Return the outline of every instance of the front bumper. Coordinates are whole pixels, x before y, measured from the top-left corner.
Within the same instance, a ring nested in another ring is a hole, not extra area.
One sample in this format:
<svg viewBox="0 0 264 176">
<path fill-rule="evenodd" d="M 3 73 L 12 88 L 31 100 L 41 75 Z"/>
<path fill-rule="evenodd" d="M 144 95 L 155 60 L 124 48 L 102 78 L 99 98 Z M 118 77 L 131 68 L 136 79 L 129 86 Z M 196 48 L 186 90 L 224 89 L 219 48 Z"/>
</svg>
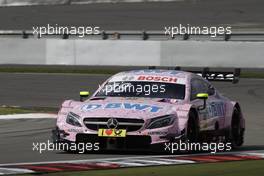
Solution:
<svg viewBox="0 0 264 176">
<path fill-rule="evenodd" d="M 76 133 L 75 136 L 74 140 L 69 140 L 68 136 L 71 136 L 72 134 L 66 132 L 56 127 L 52 132 L 52 139 L 54 143 L 69 143 L 67 144 L 76 143 L 90 143 L 92 144 L 99 143 L 99 146 L 100 150 L 143 150 L 155 150 L 160 149 L 160 146 L 163 146 L 165 142 L 169 141 L 164 135 L 162 139 L 153 141 L 153 135 L 134 135 L 130 134 L 123 138 L 124 137 L 118 137 L 114 138 L 110 137 L 99 137 L 98 134 Z M 155 136 L 155 138 L 160 138 L 156 136 Z"/>
<path fill-rule="evenodd" d="M 129 135 L 123 138 L 114 138 L 100 137 L 96 134 L 77 133 L 76 136 L 74 143 L 90 143 L 94 144 L 95 143 L 99 143 L 100 150 L 101 149 L 115 149 L 113 148 L 120 149 L 141 149 L 150 148 L 151 142 L 151 136 L 147 136 Z M 66 134 L 62 129 L 61 131 L 58 127 L 53 130 L 52 131 L 52 139 L 54 143 L 73 143 L 73 141 L 68 140 L 64 138 L 63 137 L 63 136 L 67 136 L 67 132 Z"/>
<path fill-rule="evenodd" d="M 101 150 L 110 149 L 149 149 L 151 144 L 151 137 L 149 136 L 140 136 L 134 135 L 136 136 L 130 135 L 129 135 L 123 138 L 116 138 L 100 137 L 99 138 L 97 134 L 77 134 L 76 137 L 76 142 L 79 143 L 79 142 L 86 143 L 99 143 L 99 147 Z"/>
</svg>

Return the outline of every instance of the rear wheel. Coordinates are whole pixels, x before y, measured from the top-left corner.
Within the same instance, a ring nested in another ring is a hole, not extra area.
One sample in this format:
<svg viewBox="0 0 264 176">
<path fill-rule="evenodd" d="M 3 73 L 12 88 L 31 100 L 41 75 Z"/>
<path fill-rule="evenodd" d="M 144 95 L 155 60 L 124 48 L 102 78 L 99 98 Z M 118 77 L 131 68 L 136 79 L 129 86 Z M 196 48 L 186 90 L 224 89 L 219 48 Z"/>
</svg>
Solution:
<svg viewBox="0 0 264 176">
<path fill-rule="evenodd" d="M 229 142 L 231 142 L 233 148 L 236 148 L 242 145 L 244 141 L 244 130 L 241 126 L 241 112 L 235 106 L 232 117 L 231 127 L 229 135 Z"/>
</svg>

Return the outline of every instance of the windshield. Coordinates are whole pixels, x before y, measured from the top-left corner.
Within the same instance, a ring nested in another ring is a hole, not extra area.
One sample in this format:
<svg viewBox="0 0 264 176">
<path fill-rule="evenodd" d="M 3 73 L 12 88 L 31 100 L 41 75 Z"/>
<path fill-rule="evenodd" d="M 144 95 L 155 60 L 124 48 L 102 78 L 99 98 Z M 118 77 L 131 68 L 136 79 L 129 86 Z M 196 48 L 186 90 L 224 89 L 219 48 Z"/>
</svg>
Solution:
<svg viewBox="0 0 264 176">
<path fill-rule="evenodd" d="M 185 85 L 179 84 L 170 83 L 154 82 L 140 82 L 136 81 L 130 82 L 124 81 L 126 82 L 121 81 L 123 82 L 109 82 L 106 84 L 100 90 L 96 95 L 96 96 L 100 96 L 121 97 L 140 97 L 159 98 L 180 99 L 184 99 L 185 97 Z"/>
</svg>

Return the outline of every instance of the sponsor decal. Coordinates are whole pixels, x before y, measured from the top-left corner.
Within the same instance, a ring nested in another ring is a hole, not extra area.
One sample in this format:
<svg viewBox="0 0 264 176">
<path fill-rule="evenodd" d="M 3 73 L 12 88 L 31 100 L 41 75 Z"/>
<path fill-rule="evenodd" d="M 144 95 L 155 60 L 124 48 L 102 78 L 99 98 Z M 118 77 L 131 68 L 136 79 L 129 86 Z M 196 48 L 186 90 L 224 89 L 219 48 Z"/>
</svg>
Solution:
<svg viewBox="0 0 264 176">
<path fill-rule="evenodd" d="M 177 71 L 178 70 L 160 70 L 156 69 L 158 70 L 134 70 L 126 72 L 129 73 L 141 74 L 139 73 L 146 74 L 152 74 L 150 73 L 155 74 L 161 74 L 168 75 L 172 74 L 170 75 L 175 75 L 181 72 Z"/>
<path fill-rule="evenodd" d="M 208 104 L 206 110 L 202 111 L 200 111 L 200 114 L 207 118 L 214 117 L 224 117 L 225 113 L 225 106 L 223 102 L 212 102 Z"/>
<path fill-rule="evenodd" d="M 146 134 L 151 135 L 166 135 L 169 133 L 165 131 L 151 131 L 153 132 L 149 132 Z"/>
<path fill-rule="evenodd" d="M 122 81 L 130 81 L 134 80 L 134 76 L 126 76 L 122 78 Z"/>
<path fill-rule="evenodd" d="M 68 132 L 81 133 L 83 132 L 83 130 L 77 129 L 68 129 Z"/>
<path fill-rule="evenodd" d="M 148 75 L 150 76 L 146 75 L 141 75 L 139 76 L 138 76 L 137 80 L 140 81 L 151 81 L 162 82 L 173 83 L 177 83 L 177 78 L 173 77 L 165 76 L 154 76 Z"/>
<path fill-rule="evenodd" d="M 223 117 L 225 113 L 225 109 L 224 104 L 223 102 L 214 102 L 213 104 L 212 102 L 208 108 L 208 113 L 209 117 Z"/>
<path fill-rule="evenodd" d="M 98 136 L 101 137 L 126 137 L 126 130 L 124 129 L 99 129 L 98 132 Z"/>
<path fill-rule="evenodd" d="M 91 111 L 101 109 L 120 109 L 129 110 L 144 111 L 148 111 L 154 113 L 159 112 L 162 108 L 163 107 L 149 105 L 145 104 L 131 103 L 109 103 L 105 104 L 86 104 L 81 107 L 81 110 L 84 111 Z"/>
</svg>

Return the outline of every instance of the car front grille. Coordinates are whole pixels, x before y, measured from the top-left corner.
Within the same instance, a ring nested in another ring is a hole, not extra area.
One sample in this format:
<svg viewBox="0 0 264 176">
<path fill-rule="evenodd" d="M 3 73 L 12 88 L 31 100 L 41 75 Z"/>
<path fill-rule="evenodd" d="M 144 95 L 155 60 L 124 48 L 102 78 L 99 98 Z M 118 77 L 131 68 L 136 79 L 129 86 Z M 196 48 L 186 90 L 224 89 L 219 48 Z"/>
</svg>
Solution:
<svg viewBox="0 0 264 176">
<path fill-rule="evenodd" d="M 142 119 L 136 119 L 118 118 L 113 118 L 115 119 L 119 122 L 118 123 L 117 129 L 126 129 L 128 133 L 129 132 L 137 131 L 142 128 L 143 124 L 144 124 L 144 120 Z M 88 129 L 97 131 L 99 129 L 108 129 L 107 123 L 110 118 L 85 118 L 84 121 L 84 123 Z"/>
</svg>

